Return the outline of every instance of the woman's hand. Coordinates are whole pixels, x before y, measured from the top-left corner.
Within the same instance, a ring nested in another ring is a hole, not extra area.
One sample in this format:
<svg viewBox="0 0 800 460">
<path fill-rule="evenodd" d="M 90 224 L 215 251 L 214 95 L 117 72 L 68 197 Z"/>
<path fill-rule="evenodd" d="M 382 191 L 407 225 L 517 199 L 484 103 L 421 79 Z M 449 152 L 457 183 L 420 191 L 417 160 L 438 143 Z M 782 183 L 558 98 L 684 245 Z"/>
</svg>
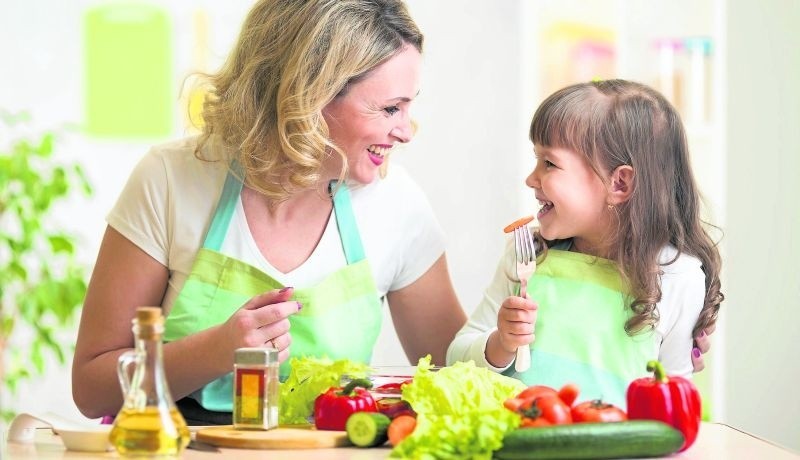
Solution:
<svg viewBox="0 0 800 460">
<path fill-rule="evenodd" d="M 529 298 L 524 298 L 516 296 L 505 298 L 498 312 L 497 331 L 491 335 L 487 343 L 486 352 L 487 361 L 494 366 L 499 368 L 506 367 L 515 357 L 517 348 L 531 344 L 535 339 L 534 329 L 537 317 L 538 304 Z"/>
<path fill-rule="evenodd" d="M 227 344 L 222 348 L 228 357 L 227 361 L 232 361 L 236 348 L 249 347 L 261 347 L 268 346 L 276 348 L 279 352 L 278 356 L 281 363 L 289 358 L 289 347 L 291 343 L 289 316 L 300 310 L 303 306 L 298 302 L 288 300 L 293 293 L 293 288 L 288 287 L 280 290 L 272 290 L 256 296 L 252 298 L 230 317 L 226 322 L 219 326 L 219 334 Z"/>
<path fill-rule="evenodd" d="M 694 346 L 691 357 L 693 365 L 693 372 L 696 373 L 702 371 L 705 367 L 703 355 L 709 351 L 711 346 L 709 336 L 715 331 L 715 325 L 713 325 L 701 331 L 699 336 L 695 337 L 694 342 Z"/>
</svg>

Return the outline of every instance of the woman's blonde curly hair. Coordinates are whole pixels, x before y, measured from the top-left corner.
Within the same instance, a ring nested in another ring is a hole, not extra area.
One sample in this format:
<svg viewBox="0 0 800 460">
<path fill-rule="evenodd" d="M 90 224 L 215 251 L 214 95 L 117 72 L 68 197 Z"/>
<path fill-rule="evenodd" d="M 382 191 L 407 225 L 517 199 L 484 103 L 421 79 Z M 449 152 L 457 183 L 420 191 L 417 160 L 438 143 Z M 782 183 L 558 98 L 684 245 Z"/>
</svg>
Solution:
<svg viewBox="0 0 800 460">
<path fill-rule="evenodd" d="M 322 115 L 323 108 L 336 97 L 344 95 L 349 86 L 363 78 L 373 69 L 409 45 L 422 52 L 423 37 L 401 0 L 260 0 L 249 12 L 235 47 L 220 71 L 205 76 L 206 84 L 210 89 L 203 106 L 204 128 L 195 153 L 200 159 L 205 151 L 220 151 L 223 160 L 237 160 L 243 170 L 245 184 L 264 195 L 273 204 L 283 201 L 295 192 L 315 187 L 320 179 L 323 159 L 333 151 L 342 157 L 344 166 L 339 179 L 345 176 L 347 164 L 344 152 L 330 141 L 328 127 Z M 214 145 L 212 149 L 204 150 L 205 145 Z"/>
</svg>

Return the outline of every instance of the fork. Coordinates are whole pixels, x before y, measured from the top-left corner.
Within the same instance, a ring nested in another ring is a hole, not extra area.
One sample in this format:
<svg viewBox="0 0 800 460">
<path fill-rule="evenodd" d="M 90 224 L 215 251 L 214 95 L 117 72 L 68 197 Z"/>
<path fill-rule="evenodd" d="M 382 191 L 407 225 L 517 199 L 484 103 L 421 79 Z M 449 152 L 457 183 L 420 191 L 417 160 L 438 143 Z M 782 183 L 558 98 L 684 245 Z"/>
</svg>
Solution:
<svg viewBox="0 0 800 460">
<path fill-rule="evenodd" d="M 520 284 L 520 288 L 519 297 L 528 298 L 527 289 L 528 280 L 532 276 L 536 269 L 536 251 L 534 239 L 526 223 L 516 227 L 513 229 L 515 246 L 516 274 Z M 524 345 L 517 348 L 515 363 L 515 371 L 520 372 L 524 372 L 530 368 L 530 345 Z"/>
</svg>

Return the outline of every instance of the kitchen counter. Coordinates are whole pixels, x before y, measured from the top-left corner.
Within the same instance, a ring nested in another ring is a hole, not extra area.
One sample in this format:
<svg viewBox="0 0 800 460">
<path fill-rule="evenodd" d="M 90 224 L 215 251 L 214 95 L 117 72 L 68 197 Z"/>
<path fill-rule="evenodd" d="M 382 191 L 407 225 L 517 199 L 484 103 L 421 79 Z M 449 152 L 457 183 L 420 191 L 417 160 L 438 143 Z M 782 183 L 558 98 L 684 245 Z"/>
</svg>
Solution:
<svg viewBox="0 0 800 460">
<path fill-rule="evenodd" d="M 800 455 L 724 424 L 714 423 L 703 423 L 695 444 L 684 453 L 668 458 L 685 460 L 698 459 L 768 459 L 772 460 L 793 459 L 800 459 Z M 237 460 L 262 459 L 266 456 L 273 458 L 291 459 L 312 458 L 322 460 L 354 459 L 359 460 L 382 459 L 388 456 L 390 447 L 368 449 L 346 448 L 303 450 L 271 450 L 267 452 L 262 450 L 232 449 L 221 449 L 217 452 L 210 452 L 187 449 L 180 458 L 189 459 L 218 459 L 235 457 Z M 38 429 L 33 444 L 7 443 L 4 436 L 0 443 L 0 459 L 7 460 L 25 459 L 96 458 L 118 458 L 117 453 L 94 453 L 66 451 L 60 439 L 48 429 Z"/>
</svg>

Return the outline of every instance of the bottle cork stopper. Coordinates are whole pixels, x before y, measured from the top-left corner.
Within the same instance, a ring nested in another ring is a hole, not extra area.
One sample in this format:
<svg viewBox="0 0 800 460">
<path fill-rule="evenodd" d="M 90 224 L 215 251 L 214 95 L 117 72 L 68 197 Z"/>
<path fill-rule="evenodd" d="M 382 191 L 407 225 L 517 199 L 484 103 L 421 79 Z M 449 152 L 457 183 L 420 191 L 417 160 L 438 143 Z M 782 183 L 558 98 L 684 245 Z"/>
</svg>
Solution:
<svg viewBox="0 0 800 460">
<path fill-rule="evenodd" d="M 142 307 L 138 307 L 136 311 L 136 319 L 139 325 L 150 325 L 155 324 L 161 320 L 162 316 L 162 311 L 160 307 L 151 307 L 146 306 Z"/>
</svg>

